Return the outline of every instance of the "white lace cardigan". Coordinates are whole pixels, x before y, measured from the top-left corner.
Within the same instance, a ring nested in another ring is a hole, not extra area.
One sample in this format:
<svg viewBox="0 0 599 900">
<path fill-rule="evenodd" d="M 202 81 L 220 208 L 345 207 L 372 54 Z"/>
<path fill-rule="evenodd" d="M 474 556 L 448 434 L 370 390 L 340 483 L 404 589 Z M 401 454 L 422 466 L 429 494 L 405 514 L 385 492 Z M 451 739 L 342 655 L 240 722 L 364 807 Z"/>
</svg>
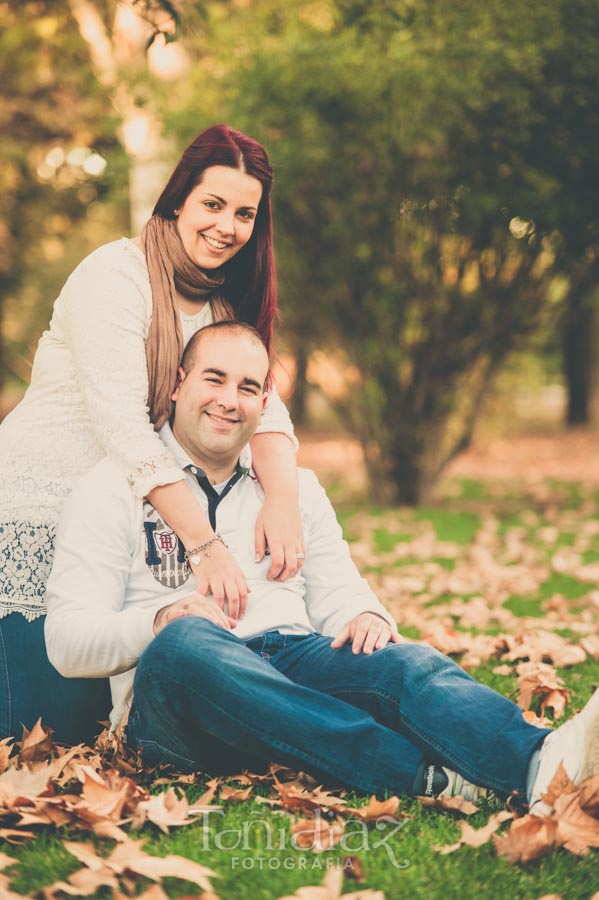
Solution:
<svg viewBox="0 0 599 900">
<path fill-rule="evenodd" d="M 55 528 L 64 501 L 77 477 L 89 469 L 106 454 L 124 471 L 137 497 L 145 497 L 154 487 L 183 480 L 184 474 L 150 423 L 146 402 L 148 388 L 145 347 L 152 311 L 152 297 L 144 255 L 129 239 L 123 238 L 94 250 L 71 274 L 55 304 L 50 327 L 41 337 L 34 362 L 30 385 L 21 403 L 0 424 L 0 617 L 18 611 L 31 620 L 45 612 L 45 586 L 52 562 Z M 258 432 L 284 432 L 294 441 L 293 428 L 285 406 L 275 392 L 268 402 Z M 181 315 L 184 341 L 212 320 L 208 304 L 196 316 Z"/>
</svg>

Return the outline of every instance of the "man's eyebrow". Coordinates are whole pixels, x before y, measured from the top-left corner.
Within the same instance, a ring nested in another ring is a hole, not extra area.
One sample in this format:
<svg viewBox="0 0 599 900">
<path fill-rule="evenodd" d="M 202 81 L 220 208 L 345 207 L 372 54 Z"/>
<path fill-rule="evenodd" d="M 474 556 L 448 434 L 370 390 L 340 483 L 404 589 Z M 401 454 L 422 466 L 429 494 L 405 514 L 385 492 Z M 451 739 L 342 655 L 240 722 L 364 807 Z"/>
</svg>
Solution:
<svg viewBox="0 0 599 900">
<path fill-rule="evenodd" d="M 223 371 L 213 367 L 209 367 L 202 370 L 202 374 L 213 374 L 223 378 L 227 377 L 226 373 Z M 241 384 L 249 386 L 254 386 L 261 390 L 262 390 L 263 386 L 260 382 L 252 378 L 248 377 L 244 377 L 241 382 Z"/>
<path fill-rule="evenodd" d="M 205 192 L 207 196 L 211 197 L 219 202 L 226 207 L 227 201 L 223 198 L 219 196 L 209 192 Z M 243 206 L 239 208 L 241 209 L 248 210 L 257 211 L 257 207 L 251 206 Z"/>
</svg>

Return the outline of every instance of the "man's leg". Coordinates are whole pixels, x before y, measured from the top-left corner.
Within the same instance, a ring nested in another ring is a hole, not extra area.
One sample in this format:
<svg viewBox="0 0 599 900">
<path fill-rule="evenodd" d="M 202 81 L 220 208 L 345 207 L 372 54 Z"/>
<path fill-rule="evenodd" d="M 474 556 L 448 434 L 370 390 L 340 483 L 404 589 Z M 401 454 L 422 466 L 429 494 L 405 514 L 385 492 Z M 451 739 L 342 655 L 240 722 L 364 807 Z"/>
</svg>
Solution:
<svg viewBox="0 0 599 900">
<path fill-rule="evenodd" d="M 419 644 L 392 644 L 370 655 L 353 655 L 350 644 L 338 649 L 330 649 L 331 639 L 317 634 L 304 638 L 279 636 L 279 650 L 273 646 L 272 664 L 294 682 L 318 690 L 368 712 L 382 725 L 399 733 L 420 750 L 426 762 L 443 766 L 456 771 L 470 782 L 506 795 L 515 790 L 525 798 L 529 760 L 550 731 L 527 724 L 516 704 L 473 679 L 450 659 L 432 648 Z M 268 634 L 262 641 L 267 646 Z"/>
<path fill-rule="evenodd" d="M 242 753 L 263 759 L 273 759 L 296 768 L 304 768 L 324 780 L 335 781 L 368 793 L 410 793 L 424 757 L 407 738 L 376 722 L 368 712 L 312 688 L 294 682 L 228 632 L 205 619 L 188 617 L 169 624 L 153 641 L 139 660 L 134 685 L 134 701 L 128 727 L 130 741 L 150 752 L 152 763 L 160 759 L 188 768 L 204 768 L 208 735 Z"/>
</svg>

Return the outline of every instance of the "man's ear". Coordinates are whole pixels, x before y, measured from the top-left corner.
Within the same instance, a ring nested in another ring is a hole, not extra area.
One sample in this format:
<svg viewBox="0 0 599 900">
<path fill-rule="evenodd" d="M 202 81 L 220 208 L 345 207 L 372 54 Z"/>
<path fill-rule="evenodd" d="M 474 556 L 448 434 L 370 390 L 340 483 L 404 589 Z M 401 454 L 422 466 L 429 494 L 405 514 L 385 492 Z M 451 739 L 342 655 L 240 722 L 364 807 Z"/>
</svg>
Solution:
<svg viewBox="0 0 599 900">
<path fill-rule="evenodd" d="M 270 394 L 268 390 L 263 393 L 262 400 L 262 411 L 264 411 L 266 405 Z"/>
<path fill-rule="evenodd" d="M 180 365 L 177 374 L 177 379 L 175 389 L 171 396 L 171 401 L 176 401 L 178 398 L 179 391 L 182 384 L 186 377 L 186 373 Z"/>
</svg>

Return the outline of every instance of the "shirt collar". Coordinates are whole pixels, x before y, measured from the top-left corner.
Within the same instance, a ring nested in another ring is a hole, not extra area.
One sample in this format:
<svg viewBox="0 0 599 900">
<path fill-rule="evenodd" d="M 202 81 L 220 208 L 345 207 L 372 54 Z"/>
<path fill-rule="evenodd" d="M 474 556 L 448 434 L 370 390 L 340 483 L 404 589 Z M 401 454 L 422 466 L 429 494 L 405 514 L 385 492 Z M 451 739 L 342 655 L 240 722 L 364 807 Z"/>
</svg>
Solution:
<svg viewBox="0 0 599 900">
<path fill-rule="evenodd" d="M 192 469 L 195 473 L 205 474 L 201 468 L 189 456 L 185 450 L 181 446 L 175 437 L 168 421 L 162 427 L 158 433 L 163 442 L 172 453 L 178 465 L 183 469 Z M 248 443 L 246 444 L 241 451 L 237 466 L 238 470 L 240 466 L 244 470 L 243 474 L 247 474 L 251 471 L 252 462 L 251 451 Z"/>
</svg>

